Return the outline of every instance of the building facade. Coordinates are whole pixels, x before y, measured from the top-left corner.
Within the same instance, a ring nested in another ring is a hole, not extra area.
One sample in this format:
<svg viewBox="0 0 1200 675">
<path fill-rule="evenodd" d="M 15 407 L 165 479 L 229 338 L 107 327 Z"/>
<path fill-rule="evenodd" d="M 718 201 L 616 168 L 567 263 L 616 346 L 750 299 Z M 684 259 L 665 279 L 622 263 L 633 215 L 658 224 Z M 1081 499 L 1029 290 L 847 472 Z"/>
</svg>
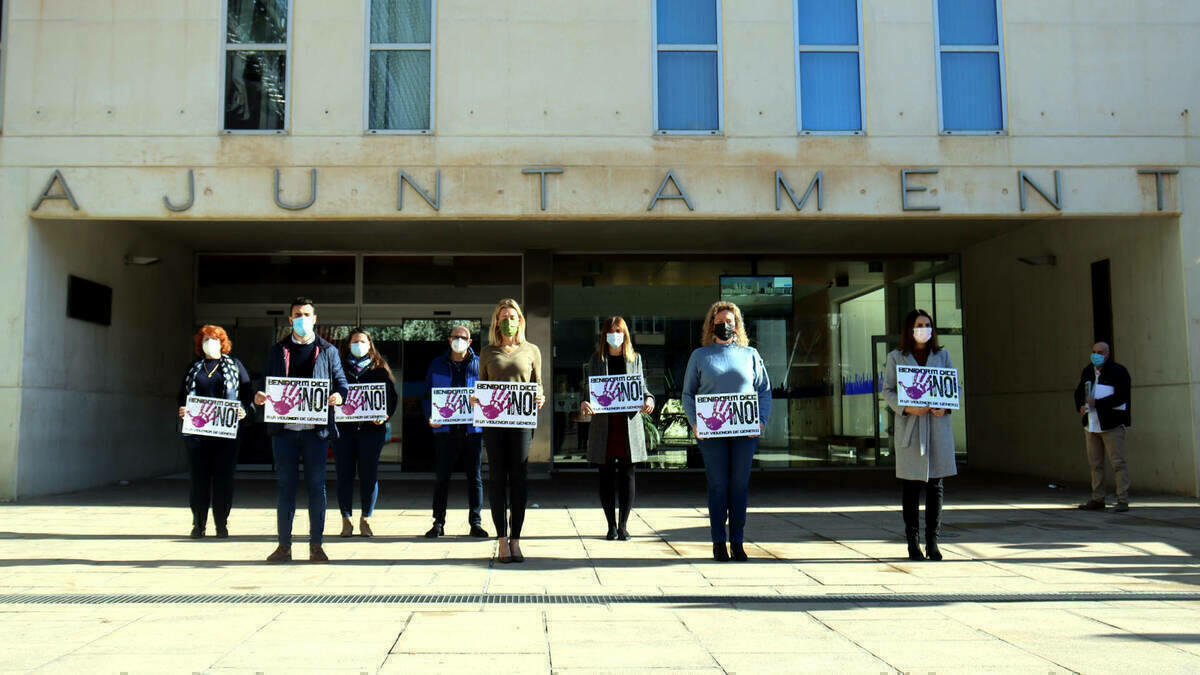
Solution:
<svg viewBox="0 0 1200 675">
<path fill-rule="evenodd" d="M 774 383 L 775 409 L 756 462 L 765 471 L 850 467 L 889 471 L 889 414 L 879 401 L 879 373 L 907 310 L 929 309 L 961 375 L 966 403 L 954 420 L 961 461 L 973 468 L 1084 482 L 1087 472 L 1079 421 L 1069 398 L 1094 340 L 1106 338 L 1134 378 L 1134 424 L 1128 447 L 1135 488 L 1197 496 L 1200 479 L 1200 218 L 1184 197 L 1200 193 L 1200 144 L 1189 111 L 1200 106 L 1200 4 L 1186 0 L 1083 2 L 1067 0 L 526 0 L 204 0 L 9 0 L 3 3 L 0 248 L 0 350 L 13 358 L 0 373 L 0 499 L 16 499 L 181 470 L 185 464 L 173 402 L 199 324 L 227 327 L 237 356 L 258 374 L 294 296 L 315 298 L 321 331 L 336 342 L 355 324 L 371 327 L 400 379 L 403 397 L 384 456 L 386 472 L 428 472 L 431 451 L 419 406 L 425 369 L 452 323 L 467 323 L 481 345 L 495 300 L 515 296 L 527 309 L 530 339 L 543 348 L 548 397 L 530 459 L 539 473 L 584 468 L 586 423 L 576 412 L 600 320 L 613 313 L 627 317 L 659 405 L 651 421 L 662 437 L 649 465 L 666 470 L 700 467 L 678 406 L 682 373 L 708 304 L 721 297 L 739 302 Z M 249 471 L 271 467 L 261 422 L 245 427 L 240 464 Z"/>
</svg>

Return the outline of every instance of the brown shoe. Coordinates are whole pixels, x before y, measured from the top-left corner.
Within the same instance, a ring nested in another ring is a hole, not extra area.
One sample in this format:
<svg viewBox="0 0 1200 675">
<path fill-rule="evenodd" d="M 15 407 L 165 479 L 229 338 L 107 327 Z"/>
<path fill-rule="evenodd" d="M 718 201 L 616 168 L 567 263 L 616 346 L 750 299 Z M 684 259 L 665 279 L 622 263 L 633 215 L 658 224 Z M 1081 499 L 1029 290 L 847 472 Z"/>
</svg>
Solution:
<svg viewBox="0 0 1200 675">
<path fill-rule="evenodd" d="M 359 529 L 360 531 L 360 536 L 365 537 L 372 537 L 373 533 L 366 518 L 364 517 L 360 517 Z"/>
<path fill-rule="evenodd" d="M 267 557 L 266 562 L 271 563 L 275 563 L 292 562 L 291 546 L 279 545 L 274 552 Z"/>
<path fill-rule="evenodd" d="M 339 536 L 345 538 L 351 537 L 353 533 L 353 529 L 351 520 L 347 517 L 342 517 L 342 529 Z"/>
<path fill-rule="evenodd" d="M 310 563 L 328 563 L 329 559 L 320 545 L 310 545 Z"/>
</svg>

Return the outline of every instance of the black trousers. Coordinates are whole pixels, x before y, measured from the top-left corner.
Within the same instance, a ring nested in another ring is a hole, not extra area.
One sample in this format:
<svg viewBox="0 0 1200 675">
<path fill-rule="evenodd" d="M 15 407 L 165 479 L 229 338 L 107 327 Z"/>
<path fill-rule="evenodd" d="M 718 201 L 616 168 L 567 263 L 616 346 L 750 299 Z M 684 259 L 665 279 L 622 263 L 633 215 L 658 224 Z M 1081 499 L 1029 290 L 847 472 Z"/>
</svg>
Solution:
<svg viewBox="0 0 1200 675">
<path fill-rule="evenodd" d="M 462 430 L 451 428 L 450 432 L 433 434 L 436 455 L 435 462 L 436 478 L 433 495 L 433 518 L 435 523 L 444 526 L 447 511 L 450 479 L 456 459 L 461 458 L 466 479 L 469 510 L 468 519 L 470 525 L 481 526 L 482 485 L 481 476 L 481 434 L 469 434 Z"/>
<path fill-rule="evenodd" d="M 483 435 L 489 469 L 488 491 L 493 523 L 499 537 L 520 538 L 528 499 L 527 488 L 527 463 L 532 436 L 532 429 L 484 428 Z M 506 516 L 506 503 L 511 517 L 511 529 Z"/>
<path fill-rule="evenodd" d="M 635 464 L 626 459 L 608 458 L 605 464 L 599 465 L 599 493 L 601 504 L 610 527 L 615 526 L 625 527 L 631 510 L 635 493 Z M 617 507 L 618 503 L 620 511 L 619 522 L 617 518 Z"/>
<path fill-rule="evenodd" d="M 919 513 L 920 495 L 923 488 L 926 493 L 926 504 L 925 515 L 927 539 L 935 539 L 940 532 L 940 525 L 944 494 L 943 478 L 936 478 L 928 481 L 902 480 L 902 506 L 904 523 L 907 537 L 915 538 L 919 533 Z"/>
<path fill-rule="evenodd" d="M 238 441 L 232 439 L 196 438 L 188 441 L 188 451 L 190 470 L 190 505 L 193 515 L 193 525 L 204 527 L 207 523 L 208 512 L 211 504 L 214 520 L 217 526 L 225 527 L 232 505 L 234 475 L 237 459 Z"/>
</svg>

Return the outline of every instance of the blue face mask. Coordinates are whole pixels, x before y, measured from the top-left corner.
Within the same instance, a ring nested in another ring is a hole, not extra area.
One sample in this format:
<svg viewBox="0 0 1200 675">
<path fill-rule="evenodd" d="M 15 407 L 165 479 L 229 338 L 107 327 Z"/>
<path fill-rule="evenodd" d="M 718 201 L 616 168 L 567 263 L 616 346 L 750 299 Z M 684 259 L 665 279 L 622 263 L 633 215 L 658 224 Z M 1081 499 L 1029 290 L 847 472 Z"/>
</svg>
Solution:
<svg viewBox="0 0 1200 675">
<path fill-rule="evenodd" d="M 312 332 L 315 322 L 314 317 L 309 317 L 301 316 L 292 320 L 293 331 L 297 337 L 303 338 L 308 336 Z"/>
<path fill-rule="evenodd" d="M 1091 363 L 1096 367 L 1101 367 L 1105 363 L 1106 357 L 1102 354 L 1092 353 L 1090 359 L 1091 357 Z"/>
</svg>

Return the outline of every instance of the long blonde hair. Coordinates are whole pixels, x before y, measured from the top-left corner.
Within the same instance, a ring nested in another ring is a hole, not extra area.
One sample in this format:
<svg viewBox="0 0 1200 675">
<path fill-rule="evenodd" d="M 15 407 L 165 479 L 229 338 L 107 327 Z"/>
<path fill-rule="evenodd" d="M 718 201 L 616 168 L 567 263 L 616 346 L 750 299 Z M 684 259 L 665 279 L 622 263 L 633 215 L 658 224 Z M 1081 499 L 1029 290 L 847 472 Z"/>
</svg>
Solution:
<svg viewBox="0 0 1200 675">
<path fill-rule="evenodd" d="M 702 330 L 701 346 L 711 346 L 714 342 L 713 325 L 715 317 L 718 313 L 728 310 L 734 313 L 736 323 L 735 327 L 736 339 L 737 344 L 744 347 L 749 346 L 749 340 L 745 328 L 742 312 L 736 304 L 726 301 L 717 301 L 711 305 L 706 314 Z"/>
<path fill-rule="evenodd" d="M 601 359 L 606 358 L 608 353 L 607 332 L 620 332 L 624 334 L 624 340 L 621 349 L 624 360 L 628 362 L 634 362 L 636 355 L 632 343 L 632 337 L 625 320 L 619 316 L 612 316 L 602 321 L 600 333 L 600 343 L 597 350 L 597 356 Z"/>
<path fill-rule="evenodd" d="M 506 297 L 498 302 L 492 314 L 489 332 L 489 343 L 499 346 L 503 344 L 503 338 L 500 328 L 499 314 L 506 308 L 511 308 L 516 312 L 519 323 L 518 332 L 514 339 L 516 344 L 523 344 L 526 340 L 526 319 L 517 301 Z"/>
</svg>

